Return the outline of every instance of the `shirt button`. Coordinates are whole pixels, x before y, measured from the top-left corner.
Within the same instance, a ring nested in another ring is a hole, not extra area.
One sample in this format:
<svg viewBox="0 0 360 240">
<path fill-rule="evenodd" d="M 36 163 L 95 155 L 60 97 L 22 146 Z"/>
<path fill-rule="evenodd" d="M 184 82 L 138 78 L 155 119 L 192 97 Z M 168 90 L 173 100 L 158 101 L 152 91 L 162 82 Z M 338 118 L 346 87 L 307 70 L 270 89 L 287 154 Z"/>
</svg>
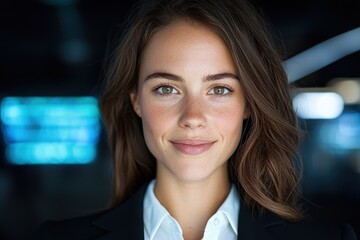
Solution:
<svg viewBox="0 0 360 240">
<path fill-rule="evenodd" d="M 216 217 L 214 220 L 214 225 L 218 225 L 219 223 L 219 221 Z"/>
</svg>

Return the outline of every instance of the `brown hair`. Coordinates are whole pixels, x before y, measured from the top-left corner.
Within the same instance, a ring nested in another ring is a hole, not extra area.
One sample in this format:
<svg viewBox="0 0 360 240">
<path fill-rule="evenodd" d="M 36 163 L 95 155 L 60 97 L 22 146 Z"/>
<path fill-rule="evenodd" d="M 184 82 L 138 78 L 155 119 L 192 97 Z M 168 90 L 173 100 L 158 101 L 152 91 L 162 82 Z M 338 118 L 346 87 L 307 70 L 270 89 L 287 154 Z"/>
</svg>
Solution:
<svg viewBox="0 0 360 240">
<path fill-rule="evenodd" d="M 155 177 L 156 171 L 156 161 L 146 146 L 143 135 L 141 121 L 132 108 L 129 93 L 137 87 L 140 60 L 143 49 L 154 33 L 176 21 L 193 21 L 202 23 L 208 26 L 223 38 L 229 49 L 236 65 L 247 103 L 251 110 L 251 116 L 245 123 L 241 142 L 229 162 L 229 172 L 232 181 L 238 185 L 245 203 L 249 206 L 260 210 L 267 209 L 292 222 L 301 218 L 301 211 L 297 204 L 299 179 L 298 168 L 296 155 L 299 142 L 299 130 L 296 116 L 293 112 L 287 79 L 279 55 L 274 49 L 264 23 L 252 6 L 242 0 L 151 0 L 136 6 L 130 15 L 129 24 L 112 56 L 110 66 L 107 73 L 107 81 L 100 104 L 104 121 L 107 127 L 110 146 L 114 164 L 114 205 L 119 204 L 128 198 L 144 183 Z"/>
</svg>

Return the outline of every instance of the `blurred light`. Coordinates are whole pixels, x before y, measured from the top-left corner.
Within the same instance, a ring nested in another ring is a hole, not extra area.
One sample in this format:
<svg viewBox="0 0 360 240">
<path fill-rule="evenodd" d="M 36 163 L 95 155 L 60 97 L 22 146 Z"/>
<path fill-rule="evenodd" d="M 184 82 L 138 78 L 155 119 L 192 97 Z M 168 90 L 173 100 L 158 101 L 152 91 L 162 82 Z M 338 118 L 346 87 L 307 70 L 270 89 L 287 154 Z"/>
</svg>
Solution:
<svg viewBox="0 0 360 240">
<path fill-rule="evenodd" d="M 360 50 L 360 27 L 359 27 L 352 30 L 339 35 L 323 42 L 310 48 L 303 52 L 292 57 L 284 62 L 284 66 L 287 73 L 289 82 L 293 82 L 302 78 L 344 57 L 348 55 L 356 52 Z"/>
<path fill-rule="evenodd" d="M 27 142 L 21 143 L 10 144 L 6 151 L 6 157 L 11 160 L 12 163 L 21 165 L 24 164 L 86 164 L 92 162 L 96 155 L 96 146 L 92 144 L 86 144 L 82 145 L 78 144 L 62 142 L 52 143 L 44 142 L 46 143 L 36 142 Z"/>
<path fill-rule="evenodd" d="M 320 133 L 319 133 L 321 144 L 332 151 L 337 151 L 335 152 L 352 150 L 356 149 L 360 149 L 360 113 L 356 112 L 346 112 L 341 115 L 336 121 L 329 123 L 323 124 L 320 128 Z"/>
<path fill-rule="evenodd" d="M 360 84 L 359 80 L 353 79 L 347 79 L 337 78 L 339 79 L 335 79 L 329 83 L 329 86 L 335 91 L 341 95 L 343 99 L 345 104 L 356 104 L 360 103 Z"/>
<path fill-rule="evenodd" d="M 344 106 L 343 100 L 339 94 L 332 92 L 303 92 L 296 95 L 293 100 L 293 105 L 296 112 L 299 117 L 305 119 L 332 119 L 338 117 L 342 113 Z"/>
<path fill-rule="evenodd" d="M 6 147 L 6 155 L 9 162 L 16 164 L 82 164 L 92 162 L 96 156 L 96 146 L 99 138 L 100 130 L 100 125 L 99 112 L 96 99 L 92 97 L 5 97 L 1 103 L 1 113 L 2 131 Z"/>
</svg>

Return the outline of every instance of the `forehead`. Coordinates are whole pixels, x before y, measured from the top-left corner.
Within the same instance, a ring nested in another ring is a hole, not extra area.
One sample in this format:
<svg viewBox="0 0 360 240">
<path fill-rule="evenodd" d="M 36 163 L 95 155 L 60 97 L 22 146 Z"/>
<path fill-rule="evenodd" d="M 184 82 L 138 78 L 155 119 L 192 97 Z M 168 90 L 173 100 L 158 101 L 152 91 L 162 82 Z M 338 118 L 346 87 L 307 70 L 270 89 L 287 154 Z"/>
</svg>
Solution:
<svg viewBox="0 0 360 240">
<path fill-rule="evenodd" d="M 185 21 L 177 21 L 170 24 L 156 31 L 150 39 L 145 48 L 145 53 L 149 48 L 160 47 L 158 48 L 171 47 L 180 47 L 189 44 L 187 47 L 191 46 L 196 47 L 200 43 L 204 46 L 205 44 L 212 45 L 222 45 L 226 48 L 225 44 L 221 37 L 214 31 L 209 27 L 205 25 L 198 22 L 183 20 Z"/>
<path fill-rule="evenodd" d="M 140 67 L 140 75 L 142 70 L 146 69 L 149 67 L 169 67 L 173 66 L 191 67 L 192 64 L 198 64 L 198 67 L 211 65 L 217 68 L 226 68 L 221 70 L 235 72 L 235 66 L 230 52 L 226 44 L 218 34 L 208 27 L 202 24 L 195 22 L 180 21 L 171 24 L 155 33 L 149 41 L 144 50 L 142 55 Z"/>
</svg>

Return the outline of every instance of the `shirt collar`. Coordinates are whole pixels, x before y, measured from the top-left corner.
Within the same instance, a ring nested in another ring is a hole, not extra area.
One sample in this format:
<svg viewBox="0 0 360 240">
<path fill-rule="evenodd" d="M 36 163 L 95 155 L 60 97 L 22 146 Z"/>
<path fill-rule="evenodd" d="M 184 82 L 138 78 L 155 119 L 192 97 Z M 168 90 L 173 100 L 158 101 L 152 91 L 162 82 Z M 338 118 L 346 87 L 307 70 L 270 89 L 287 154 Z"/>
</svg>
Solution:
<svg viewBox="0 0 360 240">
<path fill-rule="evenodd" d="M 145 230 L 150 238 L 151 239 L 152 239 L 159 228 L 162 222 L 169 214 L 167 210 L 162 206 L 156 197 L 154 193 L 155 180 L 152 180 L 148 186 L 145 196 L 144 201 L 144 222 Z"/>
<path fill-rule="evenodd" d="M 150 238 L 152 240 L 161 225 L 165 218 L 171 217 L 169 213 L 161 204 L 156 197 L 154 193 L 155 180 L 152 180 L 149 184 L 145 194 L 144 203 L 144 222 L 145 230 Z M 232 229 L 237 236 L 238 232 L 237 228 L 238 224 L 238 219 L 240 207 L 240 199 L 236 187 L 233 183 L 231 189 L 227 197 L 218 210 L 217 213 L 220 212 L 224 213 L 228 220 L 230 224 Z"/>
<path fill-rule="evenodd" d="M 225 200 L 218 210 L 217 212 L 223 212 L 227 218 L 232 228 L 236 235 L 238 234 L 238 222 L 240 206 L 240 200 L 238 192 L 236 187 L 233 183 L 230 192 Z"/>
</svg>

